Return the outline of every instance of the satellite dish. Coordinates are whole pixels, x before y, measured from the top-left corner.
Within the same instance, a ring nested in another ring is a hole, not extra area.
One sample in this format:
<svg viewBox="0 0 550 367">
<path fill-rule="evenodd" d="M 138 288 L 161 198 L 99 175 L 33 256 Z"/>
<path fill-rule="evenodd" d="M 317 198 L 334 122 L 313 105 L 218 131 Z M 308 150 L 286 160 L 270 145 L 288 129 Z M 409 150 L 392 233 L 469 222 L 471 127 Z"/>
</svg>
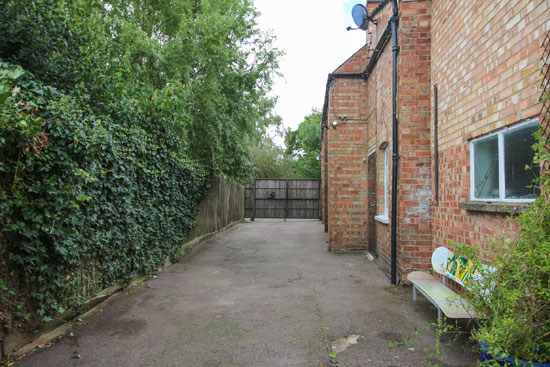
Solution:
<svg viewBox="0 0 550 367">
<path fill-rule="evenodd" d="M 368 14 L 367 10 L 365 6 L 361 4 L 356 4 L 352 9 L 352 17 L 355 23 L 359 29 L 366 30 L 368 27 Z"/>
<path fill-rule="evenodd" d="M 354 29 L 368 30 L 369 21 L 374 22 L 372 23 L 377 24 L 377 21 L 371 18 L 368 14 L 367 8 L 361 4 L 356 4 L 352 9 L 352 17 L 354 22 L 358 27 Z M 348 27 L 348 30 L 352 30 L 354 28 Z"/>
</svg>

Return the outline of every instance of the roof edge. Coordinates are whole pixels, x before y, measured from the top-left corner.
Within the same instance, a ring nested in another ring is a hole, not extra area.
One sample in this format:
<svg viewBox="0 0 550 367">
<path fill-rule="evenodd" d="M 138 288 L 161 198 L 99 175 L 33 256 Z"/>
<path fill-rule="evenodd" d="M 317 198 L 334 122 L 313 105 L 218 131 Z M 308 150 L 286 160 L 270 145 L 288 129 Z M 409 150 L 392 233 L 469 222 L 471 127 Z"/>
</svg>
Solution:
<svg viewBox="0 0 550 367">
<path fill-rule="evenodd" d="M 349 57 L 332 72 L 332 74 L 336 74 L 339 69 L 343 67 L 355 57 L 368 46 L 365 42 L 365 45 L 360 48 Z"/>
</svg>

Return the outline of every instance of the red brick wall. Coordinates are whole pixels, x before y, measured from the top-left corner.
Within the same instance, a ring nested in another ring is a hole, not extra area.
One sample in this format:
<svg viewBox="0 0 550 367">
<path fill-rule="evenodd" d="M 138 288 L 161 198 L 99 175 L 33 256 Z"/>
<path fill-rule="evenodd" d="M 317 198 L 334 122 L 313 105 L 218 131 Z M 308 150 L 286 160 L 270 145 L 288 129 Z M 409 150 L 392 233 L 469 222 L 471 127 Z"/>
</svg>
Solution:
<svg viewBox="0 0 550 367">
<path fill-rule="evenodd" d="M 336 80 L 330 91 L 330 98 L 328 118 L 329 126 L 334 121 L 339 122 L 336 129 L 331 128 L 327 131 L 328 145 L 328 213 L 329 251 L 365 249 L 368 235 L 367 214 L 367 158 L 366 146 L 367 130 L 365 118 L 366 90 L 366 84 L 362 78 L 343 78 Z M 344 115 L 348 118 L 344 121 L 339 117 Z"/>
<path fill-rule="evenodd" d="M 392 126 L 392 53 L 391 44 L 387 44 L 374 69 L 368 80 L 368 113 L 372 134 L 369 134 L 369 152 L 376 150 L 376 177 L 377 215 L 384 215 L 384 151 L 380 146 L 386 146 L 389 151 L 388 165 L 389 170 L 387 183 L 388 189 L 388 218 L 391 217 L 391 148 Z M 376 251 L 379 257 L 379 265 L 388 272 L 390 268 L 390 225 L 379 221 L 375 221 L 376 241 Z M 375 47 L 392 13 L 391 5 L 387 5 L 378 16 L 378 25 L 371 24 L 369 30 L 372 34 L 371 49 Z"/>
<path fill-rule="evenodd" d="M 335 70 L 334 73 L 361 73 L 364 69 L 366 65 L 366 61 L 368 48 L 365 45 L 354 54 Z"/>
<path fill-rule="evenodd" d="M 328 113 L 328 124 L 331 128 L 325 131 L 325 154 L 329 156 L 326 167 L 324 184 L 328 184 L 328 213 L 329 251 L 365 249 L 368 236 L 367 213 L 367 162 L 366 141 L 367 133 L 365 112 L 366 108 L 366 82 L 360 77 L 353 78 L 336 78 L 329 94 Z M 355 54 L 334 71 L 334 73 L 360 73 L 365 69 L 367 48 L 363 47 Z M 332 128 L 332 121 L 338 122 L 337 129 Z"/>
<path fill-rule="evenodd" d="M 431 201 L 432 195 L 431 186 L 430 103 L 430 75 L 431 59 L 430 55 L 431 39 L 431 1 L 421 0 L 401 3 L 398 28 L 400 49 L 399 56 L 398 92 L 399 148 L 400 152 L 399 171 L 398 252 L 397 266 L 400 277 L 414 269 L 426 269 L 431 267 L 432 233 Z"/>
<path fill-rule="evenodd" d="M 330 88 L 328 110 L 326 125 L 331 126 L 333 121 L 339 122 L 342 126 L 349 123 L 364 122 L 364 83 L 359 77 L 353 78 L 335 78 L 334 85 Z M 333 236 L 329 240 L 329 249 L 334 250 L 363 248 L 364 244 L 359 245 L 356 243 L 364 243 L 362 238 L 356 241 L 336 239 L 342 232 L 342 216 L 345 211 L 333 205 L 332 210 L 336 215 L 335 221 L 331 223 L 329 219 L 331 210 L 328 201 L 339 200 L 348 201 L 346 205 L 351 206 L 356 205 L 354 196 L 347 196 L 340 197 L 337 192 L 333 191 L 333 195 L 329 196 L 330 167 L 328 163 L 332 157 L 332 153 L 329 147 L 329 138 L 332 128 L 323 132 L 322 154 L 322 184 L 324 197 L 322 201 L 323 213 L 323 220 L 326 231 L 331 225 Z M 348 59 L 332 73 L 337 74 L 355 74 L 363 72 L 366 63 L 367 46 L 364 46 Z M 363 222 L 356 223 L 360 215 L 349 216 L 344 226 L 359 227 Z M 340 160 L 331 166 L 333 170 L 343 169 L 344 161 Z M 340 117 L 345 115 L 347 120 L 343 122 Z M 334 158 L 340 159 L 337 153 Z M 333 138 L 337 138 L 335 132 Z M 356 232 L 355 228 L 352 232 Z"/>
<path fill-rule="evenodd" d="M 433 247 L 449 246 L 451 240 L 477 247 L 484 247 L 487 240 L 506 231 L 513 235 L 518 228 L 518 223 L 507 221 L 505 215 L 463 210 L 459 208 L 459 204 L 469 199 L 470 185 L 470 174 L 469 139 L 473 138 L 537 115 L 540 109 L 538 101 L 540 76 L 539 62 L 544 34 L 550 29 L 550 14 L 548 2 L 527 0 L 466 0 L 458 2 L 453 0 L 433 0 L 432 45 L 432 83 L 438 83 L 439 99 L 439 163 L 440 186 L 439 204 L 433 207 Z"/>
<path fill-rule="evenodd" d="M 398 275 L 402 276 L 412 269 L 422 269 L 430 266 L 431 246 L 431 207 L 430 104 L 430 27 L 431 1 L 422 1 L 401 2 L 398 37 L 401 48 L 398 58 L 398 95 L 399 127 L 399 173 L 397 252 Z M 392 50 L 391 39 L 379 59 L 372 75 L 368 78 L 367 105 L 367 114 L 369 122 L 368 152 L 377 152 L 377 214 L 382 215 L 384 211 L 384 151 L 380 148 L 387 145 L 389 150 L 388 165 L 388 221 L 391 217 L 392 121 Z M 391 257 L 390 240 L 391 224 L 376 221 L 376 248 L 382 269 L 389 270 Z M 379 22 L 377 26 L 371 25 L 370 29 L 372 41 L 367 31 L 367 42 L 373 48 L 392 14 L 392 5 L 387 5 L 378 16 Z"/>
<path fill-rule="evenodd" d="M 404 278 L 411 269 L 430 268 L 430 257 L 434 248 L 442 245 L 449 246 L 451 240 L 481 247 L 487 240 L 504 231 L 517 232 L 517 223 L 506 220 L 506 215 L 462 210 L 458 205 L 468 200 L 470 179 L 469 140 L 500 128 L 537 115 L 539 111 L 538 97 L 540 47 L 545 33 L 550 29 L 550 13 L 548 2 L 523 0 L 494 1 L 468 0 L 457 2 L 453 0 L 400 1 L 398 106 L 400 159 L 399 163 L 398 232 L 397 254 L 399 276 Z M 327 130 L 324 154 L 328 154 L 328 164 L 324 167 L 328 189 L 328 225 L 331 250 L 365 248 L 368 235 L 367 206 L 367 158 L 369 153 L 376 152 L 377 214 L 384 214 L 384 155 L 381 147 L 388 144 L 390 152 L 388 187 L 391 181 L 392 85 L 392 52 L 390 43 L 384 50 L 366 83 L 358 79 L 338 79 L 330 91 L 328 122 L 338 121 L 338 128 Z M 436 82 L 439 87 L 439 203 L 433 204 L 433 107 L 432 86 Z M 376 250 L 383 268 L 390 269 L 390 225 L 376 221 Z M 392 12 L 389 4 L 377 15 L 378 25 L 371 25 L 366 34 L 368 49 L 375 46 Z M 372 51 L 366 49 L 348 59 L 336 72 L 358 72 L 363 70 Z M 388 206 L 391 219 L 391 187 L 389 187 Z M 348 115 L 348 121 L 338 120 L 339 115 Z"/>
</svg>

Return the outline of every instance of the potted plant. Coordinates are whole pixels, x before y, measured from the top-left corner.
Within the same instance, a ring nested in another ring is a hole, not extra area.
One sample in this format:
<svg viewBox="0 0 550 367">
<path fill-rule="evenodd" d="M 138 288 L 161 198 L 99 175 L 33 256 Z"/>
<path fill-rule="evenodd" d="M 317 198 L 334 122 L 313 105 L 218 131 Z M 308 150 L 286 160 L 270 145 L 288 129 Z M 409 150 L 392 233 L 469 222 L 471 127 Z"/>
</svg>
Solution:
<svg viewBox="0 0 550 367">
<path fill-rule="evenodd" d="M 514 239 L 494 242 L 490 252 L 494 255 L 490 267 L 480 267 L 477 281 L 467 287 L 465 291 L 475 309 L 477 324 L 471 336 L 480 346 L 482 365 L 518 366 L 550 366 L 550 169 L 542 170 L 538 183 L 541 192 L 533 204 L 517 218 L 521 226 L 519 233 Z M 550 162 L 549 147 L 539 131 L 535 148 L 535 163 Z M 478 264 L 483 263 L 478 254 L 462 245 L 458 251 Z"/>
</svg>

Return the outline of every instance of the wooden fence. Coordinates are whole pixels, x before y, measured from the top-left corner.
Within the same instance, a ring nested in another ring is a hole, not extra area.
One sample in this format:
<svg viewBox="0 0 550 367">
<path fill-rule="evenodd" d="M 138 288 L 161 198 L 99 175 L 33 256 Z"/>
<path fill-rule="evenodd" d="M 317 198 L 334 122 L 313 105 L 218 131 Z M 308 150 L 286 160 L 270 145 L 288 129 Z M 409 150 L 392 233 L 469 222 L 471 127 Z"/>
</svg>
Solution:
<svg viewBox="0 0 550 367">
<path fill-rule="evenodd" d="M 198 214 L 195 220 L 196 227 L 194 232 L 187 237 L 182 245 L 184 245 L 195 239 L 199 238 L 207 234 L 217 232 L 222 229 L 230 223 L 244 219 L 244 186 L 237 184 L 228 182 L 224 179 L 216 176 L 212 181 L 210 190 L 204 197 L 199 205 L 199 209 Z M 95 285 L 98 281 L 98 276 L 97 268 L 100 264 L 95 259 L 86 259 L 81 262 L 79 277 L 80 282 L 82 286 L 81 296 L 92 297 L 95 295 Z M 166 264 L 170 264 L 167 258 Z"/>
<path fill-rule="evenodd" d="M 253 219 L 257 218 L 277 218 L 316 219 L 320 219 L 320 179 L 256 179 L 251 183 L 246 185 L 245 192 L 245 217 Z"/>
<path fill-rule="evenodd" d="M 229 224 L 244 218 L 244 186 L 237 184 L 228 182 L 224 179 L 216 176 L 212 182 L 211 188 L 206 196 L 204 197 L 199 206 L 199 212 L 196 221 L 196 227 L 194 233 L 186 240 L 189 241 L 207 234 L 219 231 Z"/>
</svg>

